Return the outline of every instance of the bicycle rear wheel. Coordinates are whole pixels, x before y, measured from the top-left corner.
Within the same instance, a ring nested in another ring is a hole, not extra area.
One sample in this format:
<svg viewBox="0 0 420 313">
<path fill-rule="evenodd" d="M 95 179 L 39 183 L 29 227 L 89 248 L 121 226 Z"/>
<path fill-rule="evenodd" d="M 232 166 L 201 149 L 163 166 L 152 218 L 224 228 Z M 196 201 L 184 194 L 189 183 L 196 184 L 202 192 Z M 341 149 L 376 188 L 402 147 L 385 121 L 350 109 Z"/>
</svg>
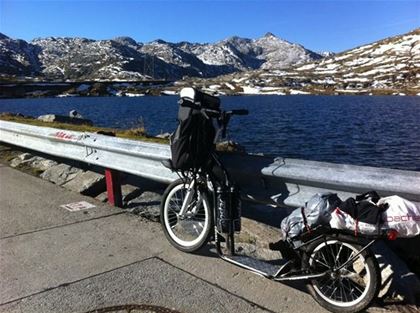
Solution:
<svg viewBox="0 0 420 313">
<path fill-rule="evenodd" d="M 320 273 L 328 271 L 327 275 L 321 278 L 311 280 L 307 285 L 308 291 L 319 304 L 330 311 L 340 313 L 350 313 L 359 312 L 367 308 L 378 294 L 381 280 L 379 268 L 376 259 L 372 253 L 365 251 L 358 255 L 354 260 L 342 268 L 338 269 L 346 262 L 354 257 L 362 248 L 360 245 L 350 242 L 334 239 L 322 239 L 313 242 L 309 247 L 304 263 L 310 268 L 311 272 Z"/>
<path fill-rule="evenodd" d="M 198 250 L 205 245 L 208 241 L 211 229 L 213 224 L 210 205 L 205 193 L 198 188 L 189 188 L 191 183 L 182 180 L 178 180 L 169 185 L 164 193 L 161 204 L 160 216 L 162 227 L 166 237 L 171 244 L 178 249 L 185 252 L 193 252 Z M 181 214 L 181 209 L 183 205 L 187 206 L 184 214 Z M 188 196 L 192 191 L 192 195 Z M 189 199 L 189 203 L 185 202 Z"/>
</svg>

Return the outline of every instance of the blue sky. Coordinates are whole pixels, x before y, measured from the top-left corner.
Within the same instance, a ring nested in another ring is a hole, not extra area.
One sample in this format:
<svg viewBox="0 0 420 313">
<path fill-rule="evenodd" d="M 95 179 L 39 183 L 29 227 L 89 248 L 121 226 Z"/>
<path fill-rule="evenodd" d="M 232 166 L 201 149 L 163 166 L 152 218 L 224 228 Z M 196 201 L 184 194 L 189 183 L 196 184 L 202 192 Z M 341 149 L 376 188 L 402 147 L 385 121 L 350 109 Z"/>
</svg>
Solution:
<svg viewBox="0 0 420 313">
<path fill-rule="evenodd" d="M 338 52 L 390 36 L 407 32 L 420 26 L 420 0 L 402 1 L 397 0 L 381 1 L 362 1 L 331 0 L 293 1 L 255 0 L 207 1 L 191 0 L 187 1 L 99 0 L 93 1 L 49 0 L 0 0 L 0 32 L 14 38 L 29 40 L 38 37 L 58 36 L 81 37 L 96 39 L 109 39 L 118 36 L 128 36 L 145 43 L 159 38 L 170 41 L 214 42 L 233 35 L 251 38 L 261 37 L 267 32 L 271 32 L 280 37 L 289 41 L 301 44 L 314 51 L 331 51 Z"/>
</svg>

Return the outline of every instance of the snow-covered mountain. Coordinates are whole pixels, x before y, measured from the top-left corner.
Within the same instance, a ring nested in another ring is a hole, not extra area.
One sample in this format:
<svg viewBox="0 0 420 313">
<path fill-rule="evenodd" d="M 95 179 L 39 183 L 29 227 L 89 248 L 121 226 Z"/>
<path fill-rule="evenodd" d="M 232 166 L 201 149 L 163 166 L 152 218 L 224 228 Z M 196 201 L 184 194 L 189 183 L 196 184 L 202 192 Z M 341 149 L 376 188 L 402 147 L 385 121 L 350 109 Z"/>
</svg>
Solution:
<svg viewBox="0 0 420 313">
<path fill-rule="evenodd" d="M 286 94 L 293 92 L 298 93 L 328 94 L 420 94 L 420 28 L 406 34 L 392 37 L 365 45 L 315 61 L 310 61 L 304 64 L 294 65 L 287 68 L 279 69 L 269 66 L 265 71 L 259 70 L 231 74 L 214 80 L 209 80 L 196 83 L 206 86 L 219 86 L 216 91 L 229 93 L 233 90 L 237 92 L 251 93 Z M 262 65 L 263 69 L 267 61 Z"/>
<path fill-rule="evenodd" d="M 288 42 L 277 37 L 268 32 L 265 36 L 254 41 L 255 46 L 259 48 L 261 52 L 257 57 L 258 58 L 265 61 L 262 66 L 262 69 L 269 70 L 283 69 L 291 66 L 300 64 L 315 60 L 321 59 L 322 56 L 304 48 L 303 46 Z"/>
<path fill-rule="evenodd" d="M 40 70 L 41 65 L 37 57 L 38 52 L 37 47 L 30 44 L 23 40 L 15 40 L 10 38 L 5 35 L 0 33 L 0 74 L 9 75 L 28 76 L 32 76 L 37 74 Z"/>
<path fill-rule="evenodd" d="M 57 38 L 51 37 L 43 39 L 36 39 L 31 42 L 31 45 L 38 47 L 39 52 L 37 56 L 42 65 L 41 72 L 43 76 L 57 80 L 76 79 L 106 79 L 109 77 L 117 77 L 123 79 L 142 79 L 144 76 L 136 71 L 136 67 L 140 66 L 139 60 L 143 57 L 139 52 L 123 42 L 109 40 L 103 41 L 97 41 L 80 38 Z"/>
<path fill-rule="evenodd" d="M 57 81 L 70 80 L 75 81 L 80 80 L 140 80 L 154 78 L 178 80 L 171 93 L 183 86 L 193 85 L 215 93 L 224 94 L 300 94 L 304 93 L 319 94 L 420 94 L 420 28 L 406 34 L 392 37 L 336 54 L 327 54 L 323 57 L 299 45 L 288 42 L 269 33 L 259 39 L 248 39 L 234 36 L 215 43 L 194 43 L 186 42 L 172 43 L 161 40 L 143 44 L 128 37 L 121 37 L 110 40 L 92 40 L 81 38 L 51 38 L 36 39 L 29 43 L 22 40 L 14 40 L 0 33 L 0 80 L 13 79 L 24 76 Z"/>
<path fill-rule="evenodd" d="M 277 37 L 271 33 L 268 33 L 264 36 L 257 39 L 250 39 L 234 36 L 213 44 L 203 44 L 183 42 L 177 44 L 169 43 L 159 40 L 143 46 L 142 51 L 149 53 L 153 53 L 169 63 L 174 63 L 184 66 L 197 66 L 196 62 L 196 58 L 210 67 L 215 66 L 220 67 L 219 72 L 231 72 L 262 68 L 263 69 L 279 69 L 284 68 L 314 60 L 321 59 L 320 55 L 306 49 L 302 45 L 293 44 Z M 214 76 L 212 75 L 203 75 L 206 76 Z"/>
<path fill-rule="evenodd" d="M 335 85 L 339 88 L 350 90 L 352 89 L 375 88 L 407 88 L 419 86 L 420 72 L 420 28 L 414 31 L 404 35 L 389 38 L 353 49 L 333 56 L 325 59 L 318 62 L 305 64 L 304 66 L 296 67 L 295 71 L 300 75 L 313 75 L 312 83 Z"/>
<path fill-rule="evenodd" d="M 185 76 L 196 77 L 212 77 L 242 71 L 262 68 L 267 69 L 279 69 L 321 58 L 321 56 L 300 46 L 288 42 L 269 33 L 260 39 L 251 39 L 232 37 L 213 44 L 205 44 L 184 42 L 172 43 L 159 40 L 144 44 L 127 37 L 120 37 L 110 40 L 93 40 L 82 38 L 61 38 L 53 37 L 36 39 L 28 43 L 22 40 L 15 40 L 0 34 L 0 75 L 30 76 L 56 80 L 139 80 L 149 77 L 168 79 L 179 79 Z"/>
</svg>

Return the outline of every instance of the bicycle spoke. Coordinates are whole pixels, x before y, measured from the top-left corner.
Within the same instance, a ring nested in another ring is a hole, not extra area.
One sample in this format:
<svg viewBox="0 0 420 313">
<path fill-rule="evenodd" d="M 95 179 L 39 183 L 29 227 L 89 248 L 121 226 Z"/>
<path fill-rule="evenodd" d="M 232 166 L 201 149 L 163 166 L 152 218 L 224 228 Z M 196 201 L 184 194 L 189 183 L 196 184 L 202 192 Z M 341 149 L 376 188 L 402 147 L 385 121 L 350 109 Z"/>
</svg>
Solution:
<svg viewBox="0 0 420 313">
<path fill-rule="evenodd" d="M 337 263 L 339 259 L 340 254 L 342 250 L 343 245 L 341 242 L 341 244 L 336 257 L 335 260 L 335 265 L 336 267 L 341 265 L 342 264 L 337 264 Z"/>
<path fill-rule="evenodd" d="M 360 292 L 361 295 L 363 292 L 359 287 L 363 287 L 361 286 L 354 281 L 350 279 L 348 279 L 349 282 L 354 288 Z"/>
<path fill-rule="evenodd" d="M 336 280 L 333 281 L 333 286 L 335 286 L 335 288 L 333 290 L 331 294 L 330 293 L 330 297 L 334 297 L 333 296 L 335 293 L 337 289 L 338 288 L 334 285 L 336 285 Z"/>
<path fill-rule="evenodd" d="M 348 302 L 347 293 L 345 289 L 346 289 L 344 282 L 342 280 L 342 289 L 344 297 L 344 301 L 347 302 Z"/>
<path fill-rule="evenodd" d="M 344 300 L 343 291 L 342 281 L 339 282 L 340 288 L 339 286 L 340 294 L 340 300 L 343 301 Z"/>
<path fill-rule="evenodd" d="M 328 261 L 328 254 L 324 255 L 324 252 L 321 251 L 321 255 L 325 263 L 329 269 L 333 267 L 331 265 L 327 265 L 331 262 Z"/>
<path fill-rule="evenodd" d="M 314 258 L 311 257 L 314 261 L 322 265 L 328 269 L 330 268 L 327 264 L 323 262 L 318 259 Z"/>
<path fill-rule="evenodd" d="M 349 282 L 348 282 L 349 281 L 345 279 L 344 281 L 343 279 L 343 286 L 344 288 L 348 290 L 349 294 L 350 298 L 351 296 L 351 301 L 353 301 L 355 299 L 352 288 L 351 287 Z M 347 282 L 348 283 L 348 286 L 346 286 L 346 284 L 344 282 Z"/>
</svg>

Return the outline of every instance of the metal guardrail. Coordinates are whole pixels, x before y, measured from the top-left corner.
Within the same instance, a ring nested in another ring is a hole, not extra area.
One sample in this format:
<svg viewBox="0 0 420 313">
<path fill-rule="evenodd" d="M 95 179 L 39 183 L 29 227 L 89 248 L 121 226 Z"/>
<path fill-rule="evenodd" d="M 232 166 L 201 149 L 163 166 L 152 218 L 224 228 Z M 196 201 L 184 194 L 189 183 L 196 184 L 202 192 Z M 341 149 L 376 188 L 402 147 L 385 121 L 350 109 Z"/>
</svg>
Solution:
<svg viewBox="0 0 420 313">
<path fill-rule="evenodd" d="M 167 183 L 172 181 L 178 177 L 168 169 L 161 165 L 161 161 L 166 158 L 170 158 L 170 152 L 167 145 L 154 143 L 150 143 L 108 136 L 92 133 L 79 132 L 46 127 L 41 127 L 24 124 L 4 121 L 0 121 L 0 141 L 34 150 L 55 156 L 75 160 L 140 176 L 154 180 Z"/>
<path fill-rule="evenodd" d="M 420 202 L 420 172 L 361 166 L 347 165 L 303 160 L 284 158 L 272 158 L 250 155 L 240 158 L 234 155 L 225 155 L 223 160 L 225 164 L 250 197 L 262 202 L 295 207 L 304 205 L 307 200 L 316 193 L 329 192 L 337 193 L 342 200 L 370 190 L 375 190 L 382 196 L 399 195 L 411 201 Z"/>
<path fill-rule="evenodd" d="M 343 199 L 368 190 L 377 190 L 381 196 L 398 194 L 412 201 L 420 202 L 420 172 L 337 164 L 291 159 L 278 158 L 274 160 L 268 157 L 249 155 L 225 154 L 222 157 L 224 163 L 245 192 L 252 199 L 263 202 L 291 206 L 302 206 L 314 193 L 329 191 L 335 192 Z M 0 120 L 0 141 L 59 157 L 66 158 L 88 163 L 110 169 L 140 176 L 157 181 L 168 183 L 176 179 L 177 175 L 161 165 L 161 161 L 170 157 L 170 151 L 168 145 L 137 141 L 113 137 L 92 133 L 85 133 L 45 127 L 40 127 Z"/>
</svg>

